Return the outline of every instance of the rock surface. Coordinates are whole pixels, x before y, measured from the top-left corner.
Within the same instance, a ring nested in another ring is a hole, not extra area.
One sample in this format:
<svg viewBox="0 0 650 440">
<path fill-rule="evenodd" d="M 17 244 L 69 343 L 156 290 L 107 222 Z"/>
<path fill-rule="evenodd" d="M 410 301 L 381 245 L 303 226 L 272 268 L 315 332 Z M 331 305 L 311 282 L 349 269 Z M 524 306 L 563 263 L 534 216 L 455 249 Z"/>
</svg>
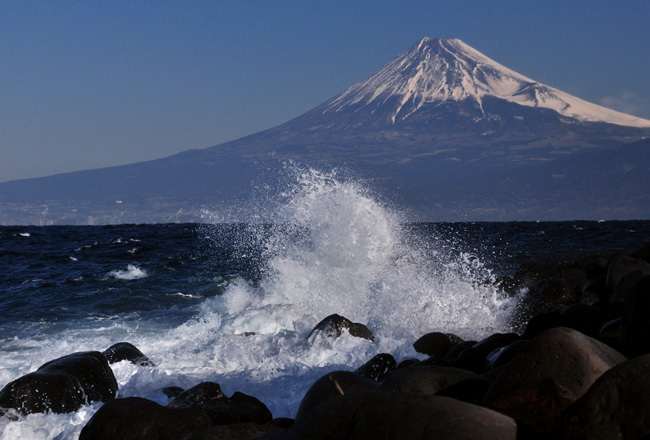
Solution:
<svg viewBox="0 0 650 440">
<path fill-rule="evenodd" d="M 103 352 L 110 364 L 126 360 L 136 365 L 145 366 L 156 366 L 153 362 L 136 347 L 132 344 L 127 342 L 121 342 L 111 346 Z"/>
<path fill-rule="evenodd" d="M 607 371 L 590 387 L 588 391 L 562 414 L 559 431 L 566 440 L 593 439 L 614 439 L 627 438 L 634 439 L 650 435 L 650 354 L 635 358 L 620 364 Z"/>
<path fill-rule="evenodd" d="M 354 323 L 348 319 L 337 314 L 332 314 L 318 323 L 308 336 L 309 339 L 318 334 L 328 337 L 333 337 L 335 338 L 341 336 L 343 330 L 347 330 L 350 335 L 372 341 L 374 341 L 375 338 L 372 332 L 365 325 L 358 323 Z"/>
<path fill-rule="evenodd" d="M 79 440 L 184 440 L 195 434 L 208 428 L 212 425 L 210 417 L 197 408 L 171 408 L 160 405 L 152 401 L 137 397 L 130 397 L 121 399 L 116 399 L 102 406 L 93 416 L 84 427 L 80 433 Z"/>
<path fill-rule="evenodd" d="M 445 397 L 435 396 L 417 396 L 400 393 L 387 393 L 379 391 L 371 391 L 363 394 L 339 396 L 324 402 L 286 431 L 267 437 L 274 440 L 308 439 L 319 440 L 341 439 L 362 440 L 376 438 L 384 438 L 394 440 L 457 439 L 492 440 L 516 440 L 517 426 L 513 419 L 489 409 Z"/>
<path fill-rule="evenodd" d="M 548 430 L 552 427 L 561 412 L 584 394 L 591 385 L 606 371 L 612 367 L 625 361 L 625 357 L 611 348 L 572 329 L 560 327 L 548 330 L 535 337 L 524 351 L 510 362 L 496 379 L 486 396 L 485 401 L 487 406 L 524 422 L 540 431 Z"/>
<path fill-rule="evenodd" d="M 99 352 L 81 352 L 68 355 L 51 361 L 43 365 L 37 370 L 8 383 L 0 392 L 0 408 L 13 408 L 22 414 L 39 413 L 45 412 L 64 413 L 76 411 L 83 405 L 97 401 L 106 402 L 114 398 L 118 389 L 117 382 L 105 356 Z"/>
</svg>

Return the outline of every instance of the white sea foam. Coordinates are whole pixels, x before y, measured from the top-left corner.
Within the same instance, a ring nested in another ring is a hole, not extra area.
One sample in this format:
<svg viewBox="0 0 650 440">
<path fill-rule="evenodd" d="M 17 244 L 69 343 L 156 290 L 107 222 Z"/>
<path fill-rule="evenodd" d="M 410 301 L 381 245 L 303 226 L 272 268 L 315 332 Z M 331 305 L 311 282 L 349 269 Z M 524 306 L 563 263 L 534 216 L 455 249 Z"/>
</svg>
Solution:
<svg viewBox="0 0 650 440">
<path fill-rule="evenodd" d="M 125 361 L 112 365 L 123 397 L 142 396 L 165 405 L 168 400 L 160 388 L 172 385 L 188 388 L 204 381 L 217 381 L 228 396 L 237 391 L 255 396 L 268 406 L 275 417 L 294 417 L 302 396 L 314 381 L 331 370 L 356 369 L 377 353 L 390 352 L 398 359 L 420 356 L 411 347 L 416 338 L 430 331 L 452 332 L 466 338 L 480 338 L 495 332 L 509 332 L 508 317 L 514 305 L 484 281 L 492 276 L 475 257 L 428 241 L 405 229 L 401 216 L 381 204 L 364 186 L 333 173 L 294 169 L 296 183 L 288 188 L 277 208 L 270 215 L 276 225 L 260 234 L 247 232 L 246 237 L 261 241 L 265 249 L 263 273 L 259 282 L 238 278 L 229 280 L 224 294 L 207 299 L 198 308 L 195 317 L 173 329 L 165 329 L 160 323 L 107 321 L 90 328 L 75 327 L 46 339 L 3 341 L 3 347 L 18 354 L 0 362 L 1 384 L 34 370 L 45 361 L 80 350 L 102 350 L 122 339 L 134 344 L 157 364 L 153 367 L 136 366 Z M 73 414 L 33 414 L 14 422 L 0 417 L 0 438 L 76 439 L 85 423 L 101 405 L 94 403 Z M 323 337 L 308 340 L 309 331 L 322 319 L 333 312 L 368 325 L 377 338 L 374 342 L 344 334 L 334 341 Z M 147 275 L 145 271 L 131 264 L 125 270 L 112 271 L 110 276 L 128 280 Z"/>
<path fill-rule="evenodd" d="M 136 265 L 129 264 L 126 269 L 122 270 L 117 270 L 109 272 L 107 276 L 122 280 L 132 280 L 144 278 L 148 276 L 146 270 L 142 269 Z"/>
</svg>

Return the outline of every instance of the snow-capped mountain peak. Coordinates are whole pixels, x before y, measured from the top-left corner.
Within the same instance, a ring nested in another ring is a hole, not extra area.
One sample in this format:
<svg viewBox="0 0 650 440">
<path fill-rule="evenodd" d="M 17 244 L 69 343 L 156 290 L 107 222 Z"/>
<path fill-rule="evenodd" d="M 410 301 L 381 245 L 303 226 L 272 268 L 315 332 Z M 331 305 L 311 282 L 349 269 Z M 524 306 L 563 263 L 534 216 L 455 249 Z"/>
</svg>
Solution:
<svg viewBox="0 0 650 440">
<path fill-rule="evenodd" d="M 524 106 L 546 108 L 556 111 L 563 116 L 587 122 L 604 122 L 633 127 L 650 127 L 650 121 L 593 104 L 541 83 L 518 73 L 496 62 L 458 39 L 434 39 L 426 37 L 366 79 L 356 84 L 326 103 L 323 112 L 340 111 L 348 107 L 370 106 L 374 108 L 389 105 L 392 123 L 405 119 L 425 105 L 452 101 L 475 100 L 481 108 L 484 96 L 494 97 Z"/>
</svg>

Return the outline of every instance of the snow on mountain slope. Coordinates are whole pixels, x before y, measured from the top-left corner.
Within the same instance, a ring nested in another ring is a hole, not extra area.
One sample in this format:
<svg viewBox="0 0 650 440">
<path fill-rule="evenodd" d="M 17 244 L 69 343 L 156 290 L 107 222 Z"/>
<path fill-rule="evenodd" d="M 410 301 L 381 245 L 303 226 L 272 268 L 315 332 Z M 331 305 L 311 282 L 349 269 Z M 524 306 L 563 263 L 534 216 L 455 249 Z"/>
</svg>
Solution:
<svg viewBox="0 0 650 440">
<path fill-rule="evenodd" d="M 425 37 L 419 43 L 403 53 L 374 74 L 325 103 L 323 113 L 341 111 L 348 107 L 368 106 L 378 108 L 387 105 L 393 106 L 391 119 L 393 123 L 406 118 L 424 105 L 450 101 L 475 100 L 481 108 L 484 96 L 491 96 L 524 106 L 545 108 L 553 110 L 566 117 L 586 122 L 602 122 L 633 127 L 650 127 L 650 120 L 637 117 L 619 112 L 588 102 L 556 89 L 537 82 L 506 67 L 489 58 L 458 39 L 433 39 Z"/>
</svg>

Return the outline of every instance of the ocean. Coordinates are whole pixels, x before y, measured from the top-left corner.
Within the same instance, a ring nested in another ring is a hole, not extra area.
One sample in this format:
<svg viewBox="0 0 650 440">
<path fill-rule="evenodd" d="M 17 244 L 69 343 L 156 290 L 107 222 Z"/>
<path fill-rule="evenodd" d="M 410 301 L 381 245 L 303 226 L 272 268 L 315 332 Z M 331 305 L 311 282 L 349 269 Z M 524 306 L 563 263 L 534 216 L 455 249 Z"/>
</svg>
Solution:
<svg viewBox="0 0 650 440">
<path fill-rule="evenodd" d="M 266 222 L 226 223 L 222 213 L 207 210 L 202 224 L 82 226 L 0 226 L 0 387 L 51 360 L 77 351 L 103 350 L 120 341 L 132 342 L 156 364 L 152 367 L 136 366 L 125 361 L 111 365 L 119 384 L 119 397 L 141 396 L 166 405 L 169 399 L 160 390 L 168 385 L 188 388 L 206 380 L 219 383 L 227 396 L 237 391 L 255 396 L 268 406 L 274 417 L 293 417 L 306 390 L 316 379 L 333 370 L 354 370 L 378 353 L 392 353 L 398 361 L 410 357 L 425 358 L 412 349 L 413 341 L 430 331 L 452 332 L 464 338 L 478 339 L 496 332 L 509 332 L 520 301 L 525 301 L 525 292 L 510 297 L 493 286 L 498 277 L 512 275 L 520 263 L 533 255 L 601 250 L 635 251 L 650 240 L 650 221 L 597 221 L 473 223 L 410 223 L 399 210 L 383 202 L 361 183 L 310 170 L 299 175 L 280 200 L 265 209 Z M 34 414 L 14 420 L 0 416 L 0 439 L 74 439 L 101 403 L 94 403 L 70 414 Z M 335 340 L 306 337 L 319 321 L 334 312 L 367 325 L 377 338 L 374 342 L 345 335 Z"/>
</svg>

